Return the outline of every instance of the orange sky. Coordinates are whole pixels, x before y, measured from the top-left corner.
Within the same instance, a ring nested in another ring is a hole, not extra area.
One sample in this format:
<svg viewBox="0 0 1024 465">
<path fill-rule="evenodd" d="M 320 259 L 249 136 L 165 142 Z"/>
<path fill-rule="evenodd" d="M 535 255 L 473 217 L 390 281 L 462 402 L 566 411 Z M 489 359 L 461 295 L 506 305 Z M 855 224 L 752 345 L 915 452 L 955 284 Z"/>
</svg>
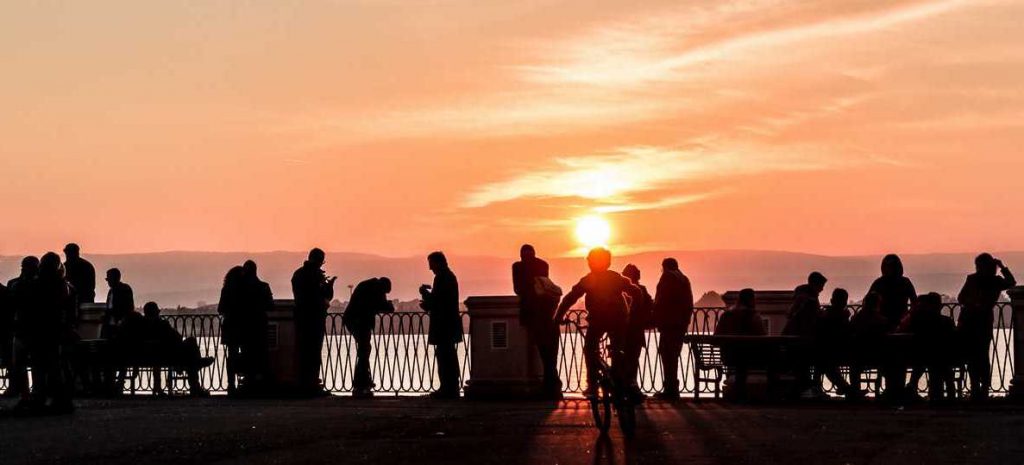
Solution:
<svg viewBox="0 0 1024 465">
<path fill-rule="evenodd" d="M 954 1 L 552 1 L 482 2 L 477 0 L 249 2 L 151 2 L 98 0 L 89 2 L 14 2 L 0 19 L 0 91 L 1 253 L 38 252 L 76 239 L 91 253 L 184 250 L 299 250 L 313 246 L 394 256 L 444 249 L 459 254 L 513 255 L 520 242 L 533 242 L 548 256 L 576 249 L 574 219 L 598 213 L 613 225 L 612 245 L 619 250 L 753 248 L 840 254 L 1024 249 L 1022 195 L 1024 131 L 1024 3 L 1010 0 Z"/>
</svg>

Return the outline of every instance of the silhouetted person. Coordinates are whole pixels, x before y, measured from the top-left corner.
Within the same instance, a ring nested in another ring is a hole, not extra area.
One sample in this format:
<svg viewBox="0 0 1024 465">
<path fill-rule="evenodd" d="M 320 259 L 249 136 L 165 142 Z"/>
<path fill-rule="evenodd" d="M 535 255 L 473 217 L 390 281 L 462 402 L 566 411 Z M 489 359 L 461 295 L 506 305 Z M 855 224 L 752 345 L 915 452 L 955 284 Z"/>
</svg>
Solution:
<svg viewBox="0 0 1024 465">
<path fill-rule="evenodd" d="M 815 338 L 821 313 L 820 295 L 827 281 L 824 275 L 818 272 L 814 272 L 809 275 L 807 283 L 799 286 L 794 290 L 794 299 L 787 322 L 782 332 L 783 335 Z M 813 385 L 809 366 L 813 358 L 813 349 L 807 347 L 794 349 L 790 354 L 794 363 L 794 375 L 796 379 L 796 388 L 801 397 L 809 398 L 825 396 L 819 387 Z"/>
<path fill-rule="evenodd" d="M 197 340 L 193 337 L 185 338 L 166 321 L 160 317 L 160 307 L 154 302 L 147 302 L 143 308 L 143 316 L 139 317 L 137 311 L 128 316 L 118 337 L 124 341 L 126 349 L 149 360 L 158 360 L 163 364 L 185 369 L 191 396 L 206 396 L 210 393 L 201 385 L 199 374 L 199 369 L 211 366 L 215 359 L 208 357 L 202 357 Z M 153 391 L 155 395 L 164 395 L 159 366 L 153 368 Z"/>
<path fill-rule="evenodd" d="M 850 345 L 852 338 L 852 330 L 850 320 L 850 313 L 848 309 L 849 295 L 846 290 L 837 288 L 833 292 L 830 303 L 820 315 L 817 329 L 815 333 L 817 354 L 816 371 L 819 377 L 824 375 L 836 388 L 838 394 L 853 398 L 858 398 L 863 394 L 859 391 L 852 389 L 850 384 L 842 376 L 838 368 L 848 359 Z"/>
<path fill-rule="evenodd" d="M 851 319 L 852 342 L 851 347 L 851 385 L 855 391 L 860 391 L 862 374 L 865 367 L 881 365 L 885 357 L 883 349 L 885 344 L 885 339 L 889 331 L 888 321 L 881 312 L 882 304 L 882 297 L 877 292 L 869 292 L 864 298 L 861 308 Z"/>
<path fill-rule="evenodd" d="M 747 288 L 740 291 L 737 304 L 722 314 L 718 321 L 714 332 L 715 336 L 765 336 L 766 332 L 763 320 L 756 309 L 755 290 Z M 722 354 L 725 361 L 733 367 L 735 383 L 735 398 L 739 400 L 747 399 L 747 381 L 750 363 L 755 359 L 763 356 L 746 347 L 725 347 Z"/>
<path fill-rule="evenodd" d="M 50 251 L 41 258 L 38 276 L 29 288 L 29 310 L 18 324 L 27 349 L 32 376 L 31 400 L 24 406 L 34 411 L 45 411 L 55 413 L 70 413 L 73 409 L 71 380 L 62 360 L 62 350 L 72 343 L 77 310 L 70 284 L 65 280 L 59 255 Z"/>
<path fill-rule="evenodd" d="M 881 266 L 882 276 L 876 279 L 871 286 L 869 292 L 875 292 L 879 294 L 882 300 L 882 315 L 889 321 L 890 331 L 895 330 L 902 320 L 907 312 L 910 304 L 914 302 L 917 296 L 915 289 L 910 279 L 904 276 L 904 266 L 899 256 L 891 254 L 884 257 Z"/>
<path fill-rule="evenodd" d="M 0 367 L 9 373 L 13 364 L 14 328 L 14 307 L 11 301 L 10 293 L 6 285 L 0 284 Z"/>
<path fill-rule="evenodd" d="M 65 259 L 64 266 L 66 273 L 68 282 L 72 285 L 75 290 L 79 304 L 95 302 L 96 292 L 96 276 L 95 269 L 92 264 L 80 256 L 80 249 L 78 245 L 74 243 L 68 243 L 64 249 Z"/>
<path fill-rule="evenodd" d="M 952 400 L 956 395 L 952 370 L 955 351 L 956 329 L 952 318 L 942 315 L 943 304 L 941 294 L 931 293 L 917 298 L 913 311 L 901 323 L 898 332 L 914 335 L 913 347 L 914 359 L 920 362 L 928 370 L 929 378 L 928 382 L 929 400 L 935 402 L 943 400 L 944 388 Z M 911 387 L 916 388 L 915 382 Z"/>
<path fill-rule="evenodd" d="M 514 292 L 519 297 L 520 313 L 520 322 L 527 330 L 531 343 L 537 348 L 543 368 L 543 386 L 546 397 L 557 398 L 561 397 L 561 383 L 557 368 L 557 357 L 560 334 L 558 324 L 554 320 L 554 314 L 561 297 L 561 290 L 549 279 L 549 264 L 536 256 L 535 249 L 530 245 L 522 245 L 520 252 L 520 261 L 513 264 L 512 271 Z"/>
<path fill-rule="evenodd" d="M 428 343 L 435 346 L 435 354 L 438 375 L 440 379 L 440 388 L 430 395 L 436 398 L 457 398 L 460 394 L 460 370 L 456 345 L 462 342 L 463 330 L 459 304 L 459 288 L 457 278 L 450 268 L 445 255 L 441 252 L 433 252 L 428 257 L 429 268 L 434 274 L 433 285 L 420 285 L 421 308 L 429 314 L 430 318 L 429 324 Z"/>
<path fill-rule="evenodd" d="M 964 348 L 964 356 L 966 360 L 971 382 L 971 399 L 976 400 L 983 400 L 988 398 L 991 379 L 990 345 L 993 337 L 994 319 L 993 312 L 1002 292 L 1016 285 L 1015 278 L 1007 267 L 999 260 L 986 252 L 975 258 L 976 272 L 968 276 L 966 281 L 957 298 L 962 307 L 958 324 L 958 328 Z"/>
<path fill-rule="evenodd" d="M 29 394 L 27 351 L 24 340 L 17 336 L 20 332 L 19 323 L 27 320 L 31 311 L 31 290 L 38 275 L 39 259 L 33 256 L 23 257 L 19 276 L 8 281 L 7 286 L 11 321 L 10 332 L 3 341 L 5 348 L 0 350 L 0 354 L 6 351 L 8 359 L 8 388 L 4 395 L 8 397 L 17 397 L 27 401 Z"/>
<path fill-rule="evenodd" d="M 681 271 L 675 258 L 666 258 L 662 263 L 662 273 L 656 289 L 653 317 L 655 325 L 660 333 L 659 352 L 663 367 L 663 388 L 659 396 L 665 399 L 671 400 L 679 398 L 679 376 L 678 364 L 684 338 L 689 328 L 694 309 L 694 299 L 690 281 Z"/>
<path fill-rule="evenodd" d="M 639 360 L 643 349 L 646 345 L 646 331 L 652 323 L 654 301 L 645 286 L 640 283 L 641 275 L 639 268 L 632 264 L 628 264 L 623 270 L 622 274 L 641 290 L 641 297 L 634 297 L 626 296 L 629 307 L 629 317 L 625 339 L 623 372 L 627 384 L 630 388 L 635 399 L 641 399 L 645 397 L 641 390 L 637 380 L 639 373 L 640 364 Z"/>
<path fill-rule="evenodd" d="M 352 336 L 356 344 L 356 361 L 353 377 L 353 397 L 372 397 L 375 385 L 371 376 L 370 358 L 372 351 L 371 341 L 376 322 L 377 315 L 385 313 L 394 313 L 394 304 L 387 298 L 392 289 L 392 284 L 389 278 L 382 277 L 365 280 L 356 285 L 343 315 L 343 323 Z"/>
<path fill-rule="evenodd" d="M 109 340 L 116 340 L 126 318 L 135 312 L 134 294 L 132 288 L 122 281 L 122 275 L 120 269 L 112 268 L 106 272 L 106 280 L 109 288 L 106 300 L 106 309 L 101 330 L 101 338 Z M 104 370 L 103 382 L 108 394 L 115 395 L 121 394 L 123 390 L 123 381 L 127 373 L 123 368 L 116 373 L 109 367 Z"/>
<path fill-rule="evenodd" d="M 588 253 L 587 260 L 590 272 L 580 280 L 562 300 L 556 313 L 555 321 L 562 321 L 566 313 L 579 299 L 585 297 L 588 328 L 586 332 L 583 350 L 585 363 L 587 370 L 587 387 L 584 395 L 591 396 L 596 395 L 597 382 L 596 373 L 600 358 L 600 342 L 604 335 L 608 335 L 610 342 L 609 350 L 612 354 L 612 371 L 621 379 L 625 379 L 624 347 L 628 326 L 629 313 L 626 301 L 626 296 L 636 299 L 643 299 L 642 290 L 627 278 L 609 269 L 611 264 L 611 253 L 605 248 L 595 248 Z"/>
<path fill-rule="evenodd" d="M 134 294 L 132 288 L 127 284 L 122 281 L 122 276 L 121 271 L 117 268 L 111 268 L 106 273 L 106 279 L 109 289 L 106 301 L 106 311 L 104 317 L 104 326 L 103 331 L 107 334 L 103 337 L 108 338 L 116 337 L 116 333 L 126 316 L 135 311 Z"/>
<path fill-rule="evenodd" d="M 301 267 L 294 272 L 291 281 L 295 305 L 295 321 L 297 336 L 299 389 L 318 395 L 325 393 L 319 377 L 321 368 L 326 319 L 331 300 L 334 294 L 333 287 L 337 277 L 328 278 L 322 268 L 325 263 L 325 255 L 322 250 L 315 248 L 309 252 L 308 258 Z"/>
<path fill-rule="evenodd" d="M 268 327 L 268 314 L 274 309 L 274 299 L 270 285 L 259 278 L 257 265 L 254 261 L 248 260 L 243 264 L 242 293 L 241 333 L 240 344 L 244 373 L 243 386 L 247 389 L 264 389 L 269 379 L 269 366 L 267 341 Z"/>
<path fill-rule="evenodd" d="M 228 382 L 228 393 L 233 395 L 236 391 L 236 376 L 244 374 L 241 350 L 244 335 L 243 316 L 244 311 L 245 271 L 242 266 L 235 266 L 230 269 L 225 276 L 219 299 L 217 310 L 221 317 L 221 343 L 226 347 L 227 357 L 226 365 Z"/>
</svg>

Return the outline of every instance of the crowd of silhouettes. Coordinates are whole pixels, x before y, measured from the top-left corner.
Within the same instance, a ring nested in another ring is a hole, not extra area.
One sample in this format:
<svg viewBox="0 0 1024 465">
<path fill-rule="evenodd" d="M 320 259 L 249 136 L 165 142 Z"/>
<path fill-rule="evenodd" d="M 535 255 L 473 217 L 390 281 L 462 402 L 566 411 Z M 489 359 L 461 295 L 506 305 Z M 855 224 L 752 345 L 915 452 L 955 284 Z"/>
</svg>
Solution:
<svg viewBox="0 0 1024 465">
<path fill-rule="evenodd" d="M 1007 266 L 989 254 L 981 254 L 957 298 L 962 307 L 957 321 L 943 314 L 943 298 L 935 293 L 918 295 L 898 256 L 889 254 L 882 261 L 880 277 L 873 282 L 858 311 L 852 314 L 847 290 L 836 288 L 827 306 L 820 299 L 829 279 L 815 271 L 795 291 L 783 334 L 802 342 L 789 349 L 785 368 L 768 352 L 739 347 L 723 350 L 731 366 L 735 397 L 746 398 L 748 373 L 754 366 L 767 366 L 769 384 L 777 382 L 783 369 L 793 375 L 792 394 L 800 398 L 823 397 L 822 380 L 827 379 L 841 396 L 864 397 L 862 374 L 877 367 L 876 390 L 884 385 L 881 397 L 900 401 L 917 396 L 917 385 L 927 372 L 929 399 L 940 400 L 956 395 L 954 368 L 966 365 L 974 400 L 989 396 L 993 311 L 1002 292 L 1017 284 Z M 96 272 L 75 243 L 66 245 L 64 262 L 56 252 L 22 259 L 20 274 L 0 287 L 0 365 L 7 369 L 9 384 L 4 396 L 19 398 L 18 411 L 63 413 L 72 411 L 77 382 L 85 392 L 120 395 L 130 366 L 153 366 L 154 394 L 163 394 L 160 367 L 172 367 L 185 372 L 191 394 L 207 395 L 198 371 L 214 361 L 202 355 L 196 338 L 184 336 L 162 317 L 155 301 L 146 303 L 141 314 L 136 310 L 134 294 L 117 267 L 105 271 L 108 286 L 99 339 L 109 342 L 116 362 L 84 369 L 75 366 L 80 304 L 96 301 Z M 658 397 L 671 400 L 680 397 L 679 362 L 695 308 L 691 283 L 674 258 L 665 258 L 653 297 L 641 281 L 641 269 L 628 263 L 621 273 L 611 270 L 612 252 L 596 247 L 587 256 L 588 272 L 566 293 L 551 279 L 549 266 L 531 245 L 523 245 L 511 271 L 514 291 L 519 299 L 519 318 L 543 365 L 542 397 L 561 399 L 562 387 L 557 367 L 561 328 L 570 309 L 582 298 L 587 309 L 583 351 L 587 375 L 586 395 L 594 395 L 601 342 L 607 338 L 614 372 L 621 377 L 633 401 L 645 398 L 636 382 L 649 330 L 656 330 L 664 378 Z M 270 285 L 259 278 L 257 263 L 250 260 L 227 271 L 216 310 L 221 316 L 220 341 L 227 349 L 228 394 L 267 394 L 276 388 L 268 354 L 269 315 L 276 306 Z M 337 278 L 325 273 L 326 253 L 312 248 L 306 261 L 292 274 L 298 393 L 311 396 L 328 394 L 320 377 L 326 322 Z M 432 283 L 420 285 L 421 307 L 430 317 L 427 341 L 432 347 L 440 387 L 431 397 L 457 398 L 462 390 L 457 346 L 464 341 L 458 280 L 442 251 L 427 256 L 427 266 L 434 276 Z M 378 315 L 396 311 L 388 297 L 393 285 L 387 276 L 363 280 L 353 288 L 342 322 L 357 346 L 352 395 L 371 398 L 375 387 L 370 368 L 373 335 Z M 728 337 L 763 337 L 767 332 L 752 289 L 741 290 L 734 305 L 721 314 L 713 334 Z M 841 374 L 840 367 L 849 367 L 849 381 Z"/>
</svg>

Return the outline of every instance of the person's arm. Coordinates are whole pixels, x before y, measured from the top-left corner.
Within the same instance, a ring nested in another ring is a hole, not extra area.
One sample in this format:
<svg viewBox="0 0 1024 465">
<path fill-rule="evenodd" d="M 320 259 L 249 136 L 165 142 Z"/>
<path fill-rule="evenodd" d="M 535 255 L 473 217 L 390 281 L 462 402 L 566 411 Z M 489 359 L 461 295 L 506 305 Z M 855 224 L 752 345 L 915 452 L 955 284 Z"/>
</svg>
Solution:
<svg viewBox="0 0 1024 465">
<path fill-rule="evenodd" d="M 379 296 L 379 301 L 377 307 L 377 312 L 382 314 L 387 313 L 393 313 L 395 310 L 393 303 L 387 298 L 387 294 L 381 292 Z"/>
<path fill-rule="evenodd" d="M 975 301 L 975 289 L 973 275 L 968 277 L 957 297 L 958 303 L 965 307 L 974 305 Z"/>
<path fill-rule="evenodd" d="M 555 314 L 554 320 L 559 322 L 562 321 L 567 311 L 581 298 L 586 294 L 581 281 L 572 288 L 569 293 L 564 296 Z"/>
<path fill-rule="evenodd" d="M 521 261 L 512 265 L 512 276 L 514 293 L 521 298 L 528 295 L 528 283 L 524 282 L 526 281 L 523 270 L 524 267 Z"/>
<path fill-rule="evenodd" d="M 1014 277 L 1009 268 L 1004 265 L 1001 260 L 996 263 L 999 265 L 1000 271 L 1004 279 L 1005 283 L 1005 287 L 1003 290 L 1009 289 L 1016 286 L 1017 283 Z"/>
<path fill-rule="evenodd" d="M 683 310 L 686 312 L 692 313 L 694 309 L 694 298 L 691 284 L 689 279 L 684 275 L 682 281 L 682 286 Z"/>
<path fill-rule="evenodd" d="M 126 299 L 125 310 L 126 314 L 134 311 L 136 307 L 135 306 L 133 291 L 129 285 L 125 284 L 125 289 L 127 297 Z"/>
</svg>

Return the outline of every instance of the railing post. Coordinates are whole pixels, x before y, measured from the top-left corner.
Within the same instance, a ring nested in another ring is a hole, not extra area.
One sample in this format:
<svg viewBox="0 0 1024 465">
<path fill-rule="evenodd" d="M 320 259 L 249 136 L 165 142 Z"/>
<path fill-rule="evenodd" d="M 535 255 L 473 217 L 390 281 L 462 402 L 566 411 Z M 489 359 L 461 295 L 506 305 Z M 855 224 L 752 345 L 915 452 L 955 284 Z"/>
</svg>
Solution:
<svg viewBox="0 0 1024 465">
<path fill-rule="evenodd" d="M 470 320 L 470 378 L 465 385 L 465 395 L 469 398 L 519 398 L 539 396 L 542 392 L 542 373 L 538 353 L 531 347 L 526 331 L 519 323 L 518 297 L 514 296 L 489 296 L 485 297 L 470 297 L 466 302 Z"/>
<path fill-rule="evenodd" d="M 296 329 L 294 319 L 294 300 L 275 300 L 273 309 L 268 315 L 268 325 L 267 344 L 270 373 L 276 386 L 284 392 L 298 388 L 298 355 L 296 341 Z"/>
<path fill-rule="evenodd" d="M 1011 300 L 1013 333 L 1013 357 L 1014 375 L 1009 390 L 1008 397 L 1017 401 L 1024 401 L 1024 286 L 1019 286 L 1007 291 Z"/>
</svg>

